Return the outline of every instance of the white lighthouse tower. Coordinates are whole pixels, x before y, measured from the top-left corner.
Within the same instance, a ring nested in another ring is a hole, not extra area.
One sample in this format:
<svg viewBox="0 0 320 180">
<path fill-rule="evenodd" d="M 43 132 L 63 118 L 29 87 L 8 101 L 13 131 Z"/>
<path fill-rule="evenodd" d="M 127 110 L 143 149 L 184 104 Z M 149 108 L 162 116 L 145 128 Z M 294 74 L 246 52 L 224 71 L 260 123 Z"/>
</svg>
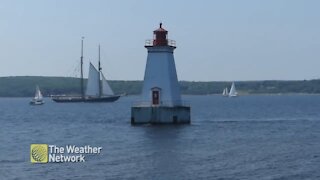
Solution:
<svg viewBox="0 0 320 180">
<path fill-rule="evenodd" d="M 136 103 L 131 110 L 131 124 L 151 123 L 153 124 L 172 123 L 190 123 L 190 107 L 186 105 L 182 101 L 177 76 L 174 59 L 173 52 L 176 47 L 174 41 L 167 38 L 168 31 L 162 28 L 162 23 L 160 23 L 160 27 L 154 31 L 154 40 L 147 40 L 145 46 L 148 51 L 147 62 L 145 72 L 142 92 L 141 97 L 141 101 Z"/>
</svg>

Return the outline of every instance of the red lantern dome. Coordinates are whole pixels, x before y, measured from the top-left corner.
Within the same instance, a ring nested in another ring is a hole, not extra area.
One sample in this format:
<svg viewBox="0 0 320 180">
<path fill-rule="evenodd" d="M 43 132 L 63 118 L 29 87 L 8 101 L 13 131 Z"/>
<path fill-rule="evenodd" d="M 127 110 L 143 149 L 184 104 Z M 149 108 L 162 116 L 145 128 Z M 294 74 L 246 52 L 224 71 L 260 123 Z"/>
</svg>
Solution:
<svg viewBox="0 0 320 180">
<path fill-rule="evenodd" d="M 154 35 L 153 46 L 167 46 L 168 44 L 167 35 L 168 31 L 163 28 L 162 27 L 162 23 L 160 23 L 160 27 L 156 30 L 154 31 Z"/>
<path fill-rule="evenodd" d="M 145 45 L 146 48 L 151 47 L 167 46 L 171 47 L 176 48 L 176 42 L 173 40 L 168 39 L 168 31 L 163 28 L 162 29 L 162 24 L 161 22 L 159 28 L 153 31 L 154 37 L 153 39 L 146 40 Z"/>
</svg>

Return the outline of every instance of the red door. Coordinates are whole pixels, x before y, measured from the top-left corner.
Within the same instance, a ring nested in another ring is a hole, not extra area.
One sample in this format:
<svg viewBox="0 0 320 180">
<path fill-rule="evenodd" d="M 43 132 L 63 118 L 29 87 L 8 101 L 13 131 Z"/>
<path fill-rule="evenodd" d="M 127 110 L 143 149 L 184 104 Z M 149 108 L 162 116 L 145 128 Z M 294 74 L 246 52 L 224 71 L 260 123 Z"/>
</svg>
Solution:
<svg viewBox="0 0 320 180">
<path fill-rule="evenodd" d="M 152 104 L 155 105 L 159 105 L 159 91 L 152 91 Z"/>
</svg>

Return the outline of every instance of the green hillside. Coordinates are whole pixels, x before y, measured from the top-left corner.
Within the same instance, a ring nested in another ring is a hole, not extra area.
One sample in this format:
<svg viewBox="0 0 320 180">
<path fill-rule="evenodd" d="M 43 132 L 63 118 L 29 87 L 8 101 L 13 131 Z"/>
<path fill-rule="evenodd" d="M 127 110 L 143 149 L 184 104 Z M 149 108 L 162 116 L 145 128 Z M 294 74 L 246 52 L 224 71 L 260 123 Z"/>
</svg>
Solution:
<svg viewBox="0 0 320 180">
<path fill-rule="evenodd" d="M 33 96 L 36 84 L 40 86 L 41 90 L 45 96 L 61 94 L 80 94 L 80 81 L 78 78 L 62 77 L 51 77 L 29 76 L 18 76 L 16 77 L 0 77 L 0 97 L 20 97 Z M 253 94 L 268 93 L 272 94 L 285 93 L 320 93 L 320 80 L 306 80 L 302 81 L 244 81 L 236 82 L 236 86 L 239 93 L 244 94 Z M 209 94 L 220 94 L 225 87 L 230 87 L 231 82 L 200 82 L 180 81 L 180 87 L 183 94 L 192 94 L 196 95 Z M 142 87 L 142 81 L 110 81 L 110 85 L 116 93 L 139 94 Z"/>
</svg>

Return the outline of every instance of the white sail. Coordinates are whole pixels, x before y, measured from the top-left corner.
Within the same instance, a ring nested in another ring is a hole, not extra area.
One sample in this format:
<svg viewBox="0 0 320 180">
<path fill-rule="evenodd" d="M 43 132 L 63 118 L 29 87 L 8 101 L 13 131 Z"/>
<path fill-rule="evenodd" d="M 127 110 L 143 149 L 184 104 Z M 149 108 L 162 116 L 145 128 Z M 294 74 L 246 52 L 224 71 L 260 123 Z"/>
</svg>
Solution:
<svg viewBox="0 0 320 180">
<path fill-rule="evenodd" d="M 228 96 L 228 88 L 225 88 L 223 91 L 222 95 L 224 96 Z"/>
<path fill-rule="evenodd" d="M 36 86 L 36 90 L 34 99 L 37 100 L 42 100 L 43 98 L 43 97 L 39 88 L 39 86 Z"/>
<path fill-rule="evenodd" d="M 222 95 L 225 96 L 227 94 L 226 91 L 226 87 L 223 91 Z"/>
<path fill-rule="evenodd" d="M 233 81 L 229 94 L 230 97 L 235 96 L 237 96 L 237 93 L 234 82 Z"/>
<path fill-rule="evenodd" d="M 107 81 L 103 74 L 104 73 L 101 73 L 102 79 L 102 95 L 106 96 L 107 95 L 114 95 L 114 93 Z"/>
<path fill-rule="evenodd" d="M 86 93 L 87 96 L 99 96 L 100 88 L 99 89 L 100 78 L 100 74 L 98 70 L 90 63 L 89 72 L 88 80 L 87 84 Z"/>
</svg>

